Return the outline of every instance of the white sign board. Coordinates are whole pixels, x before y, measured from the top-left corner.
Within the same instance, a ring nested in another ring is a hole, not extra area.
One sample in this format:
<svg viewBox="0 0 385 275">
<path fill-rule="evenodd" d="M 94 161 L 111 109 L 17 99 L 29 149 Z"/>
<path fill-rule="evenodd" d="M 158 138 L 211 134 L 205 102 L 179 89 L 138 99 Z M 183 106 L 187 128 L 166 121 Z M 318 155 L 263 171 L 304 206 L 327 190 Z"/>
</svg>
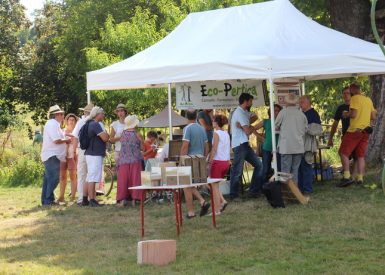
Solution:
<svg viewBox="0 0 385 275">
<path fill-rule="evenodd" d="M 238 100 L 241 93 L 248 93 L 254 96 L 253 106 L 264 106 L 265 104 L 263 85 L 261 80 L 231 80 L 227 81 L 210 81 L 200 82 L 176 83 L 176 107 L 179 109 L 223 109 L 234 108 L 239 105 Z"/>
</svg>

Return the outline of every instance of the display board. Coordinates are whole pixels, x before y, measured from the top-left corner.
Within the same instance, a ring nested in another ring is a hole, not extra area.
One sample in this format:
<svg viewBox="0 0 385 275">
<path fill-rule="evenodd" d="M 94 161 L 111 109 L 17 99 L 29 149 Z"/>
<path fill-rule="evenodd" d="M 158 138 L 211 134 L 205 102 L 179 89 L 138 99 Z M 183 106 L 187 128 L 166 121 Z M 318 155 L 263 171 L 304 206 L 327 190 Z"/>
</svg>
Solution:
<svg viewBox="0 0 385 275">
<path fill-rule="evenodd" d="M 292 82 L 294 83 L 288 82 L 284 82 L 286 83 L 274 83 L 277 96 L 277 103 L 283 107 L 286 107 L 287 105 L 286 99 L 289 94 L 293 93 L 298 97 L 302 95 L 301 89 L 301 85 L 297 82 Z"/>
<path fill-rule="evenodd" d="M 261 80 L 230 80 L 228 81 L 208 81 L 200 82 L 178 83 L 176 85 L 176 107 L 179 109 L 225 109 L 238 107 L 239 103 L 238 100 L 241 93 L 248 93 L 254 96 L 253 106 L 264 106 L 266 101 L 266 82 Z"/>
</svg>

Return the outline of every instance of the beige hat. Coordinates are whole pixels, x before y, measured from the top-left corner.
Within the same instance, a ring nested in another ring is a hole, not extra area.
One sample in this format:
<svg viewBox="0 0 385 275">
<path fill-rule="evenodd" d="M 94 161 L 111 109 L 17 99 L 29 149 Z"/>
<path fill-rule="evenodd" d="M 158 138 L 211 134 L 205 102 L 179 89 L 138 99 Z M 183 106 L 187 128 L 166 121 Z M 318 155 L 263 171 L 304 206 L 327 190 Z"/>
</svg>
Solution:
<svg viewBox="0 0 385 275">
<path fill-rule="evenodd" d="M 285 95 L 285 103 L 288 104 L 298 104 L 299 98 L 295 93 L 287 93 L 289 94 Z"/>
<path fill-rule="evenodd" d="M 124 121 L 125 123 L 125 128 L 124 126 L 125 131 L 127 129 L 132 129 L 136 127 L 138 125 L 139 121 L 136 115 L 130 115 L 126 117 Z"/>
<path fill-rule="evenodd" d="M 86 112 L 91 112 L 91 111 L 94 106 L 92 103 L 87 104 L 84 108 L 79 108 L 79 110 Z"/>
<path fill-rule="evenodd" d="M 115 111 L 116 112 L 120 109 L 122 109 L 126 111 L 127 114 L 127 109 L 125 105 L 121 103 L 119 103 L 116 108 Z"/>
<path fill-rule="evenodd" d="M 55 105 L 50 107 L 47 115 L 48 119 L 50 118 L 50 115 L 60 113 L 64 113 L 64 109 L 63 111 L 58 105 Z"/>
<path fill-rule="evenodd" d="M 104 113 L 104 112 L 103 108 L 96 106 L 94 107 L 93 107 L 88 118 L 90 120 L 95 118 L 98 114 L 103 113 Z"/>
<path fill-rule="evenodd" d="M 76 122 L 77 122 L 79 118 L 74 114 L 73 113 L 69 113 L 65 116 L 64 120 L 67 121 L 70 117 L 74 117 Z"/>
</svg>

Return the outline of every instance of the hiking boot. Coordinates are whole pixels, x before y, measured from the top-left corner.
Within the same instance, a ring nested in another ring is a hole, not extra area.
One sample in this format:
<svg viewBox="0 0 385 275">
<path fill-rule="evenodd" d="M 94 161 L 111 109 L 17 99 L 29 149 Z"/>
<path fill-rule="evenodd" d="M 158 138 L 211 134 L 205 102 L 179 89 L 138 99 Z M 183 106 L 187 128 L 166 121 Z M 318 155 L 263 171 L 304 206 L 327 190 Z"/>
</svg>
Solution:
<svg viewBox="0 0 385 275">
<path fill-rule="evenodd" d="M 100 202 L 96 201 L 98 200 L 92 199 L 89 201 L 89 205 L 92 207 L 101 207 L 102 205 L 98 203 Z"/>
<path fill-rule="evenodd" d="M 341 180 L 339 184 L 337 184 L 337 187 L 346 187 L 354 183 L 354 180 L 350 178 L 348 179 L 345 178 L 341 179 Z"/>
</svg>

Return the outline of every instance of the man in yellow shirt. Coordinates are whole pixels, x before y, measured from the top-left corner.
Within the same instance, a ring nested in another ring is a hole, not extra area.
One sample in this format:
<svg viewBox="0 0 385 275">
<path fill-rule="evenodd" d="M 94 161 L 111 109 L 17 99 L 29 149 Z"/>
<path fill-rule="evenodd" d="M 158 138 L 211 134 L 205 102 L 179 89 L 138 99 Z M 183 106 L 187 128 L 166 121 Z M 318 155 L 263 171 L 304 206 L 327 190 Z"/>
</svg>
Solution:
<svg viewBox="0 0 385 275">
<path fill-rule="evenodd" d="M 368 143 L 369 136 L 368 129 L 371 124 L 371 120 L 375 120 L 377 112 L 374 107 L 371 99 L 361 94 L 360 86 L 356 84 L 350 84 L 350 90 L 352 97 L 350 103 L 350 110 L 343 113 L 343 118 L 350 118 L 350 124 L 346 133 L 343 137 L 339 151 L 344 172 L 343 178 L 338 186 L 341 187 L 346 187 L 354 182 L 350 175 L 349 163 L 349 156 L 354 152 L 358 162 L 358 171 L 356 180 L 358 184 L 363 183 L 363 176 L 365 168 L 365 159 L 364 159 Z"/>
</svg>

